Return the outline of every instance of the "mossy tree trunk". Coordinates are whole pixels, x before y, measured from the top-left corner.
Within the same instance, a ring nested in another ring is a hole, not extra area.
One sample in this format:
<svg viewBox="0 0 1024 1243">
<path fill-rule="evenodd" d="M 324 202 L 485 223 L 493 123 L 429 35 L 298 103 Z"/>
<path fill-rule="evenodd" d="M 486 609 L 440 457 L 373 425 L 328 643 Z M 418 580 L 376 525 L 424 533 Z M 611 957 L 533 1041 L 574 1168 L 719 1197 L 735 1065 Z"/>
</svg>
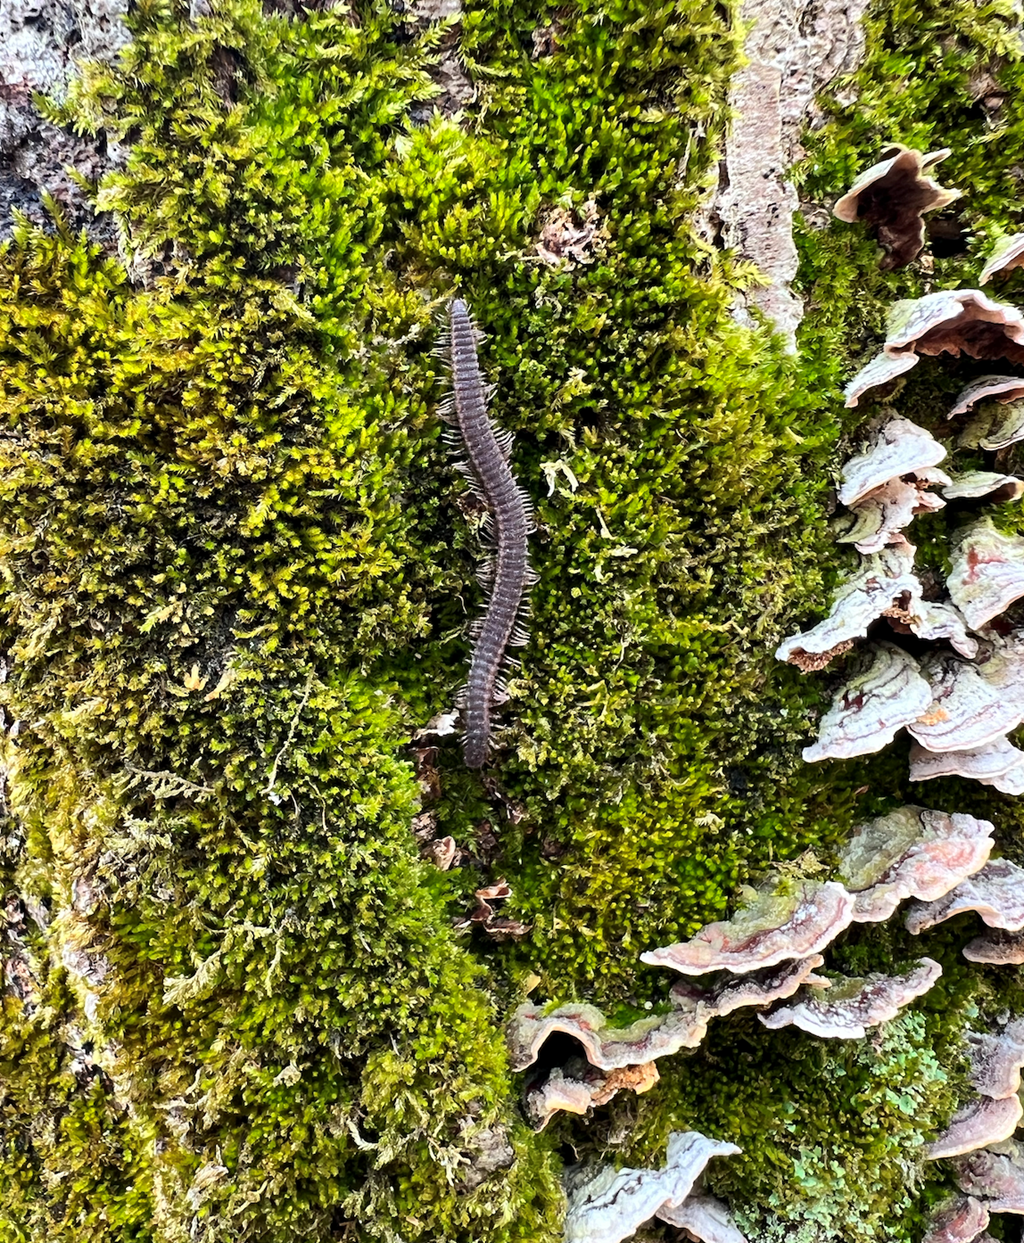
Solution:
<svg viewBox="0 0 1024 1243">
<path fill-rule="evenodd" d="M 560 1237 L 564 1161 L 659 1163 L 669 1130 L 696 1128 L 743 1146 L 711 1179 L 757 1240 L 912 1240 L 948 1177 L 920 1161 L 922 1138 L 951 1113 L 962 1077 L 961 1033 L 973 1014 L 1020 1004 L 1017 980 L 967 969 L 953 940 L 929 945 L 946 969 L 941 986 L 876 1039 L 834 1048 L 739 1017 L 719 1026 L 699 1054 L 664 1062 L 656 1089 L 533 1134 L 521 1116 L 502 1026 L 522 998 L 591 1001 L 627 1019 L 666 1001 L 666 974 L 639 966 L 641 951 L 694 933 L 775 862 L 813 873 L 855 823 L 909 797 L 903 753 L 809 769 L 799 757 L 831 685 L 774 665 L 778 638 L 818 615 L 843 564 L 827 527 L 828 490 L 841 446 L 863 415 L 843 410 L 838 386 L 877 342 L 888 302 L 973 279 L 987 231 L 1019 224 L 1024 135 L 1020 14 L 1008 3 L 875 1 L 867 6 L 728 7 L 707 0 L 307 6 L 240 0 L 142 0 L 127 16 L 7 1 L 0 75 L 2 202 L 23 211 L 0 258 L 0 446 L 5 824 L 0 844 L 7 924 L 0 1052 L 0 1237 L 38 1241 L 523 1240 Z M 439 439 L 446 378 L 431 348 L 455 293 L 474 310 L 497 422 L 516 433 L 512 466 L 537 506 L 530 638 L 511 677 L 493 764 L 469 773 L 438 718 L 453 711 L 477 610 L 482 514 Z M 829 204 L 889 141 L 953 149 L 945 179 L 969 192 L 935 261 L 885 273 L 864 231 L 828 221 Z M 933 804 L 994 818 L 1003 854 L 1020 856 L 1020 815 L 1008 799 L 942 781 Z M 863 928 L 837 951 L 841 970 L 876 970 L 915 956 L 899 927 Z M 930 426 L 957 376 L 936 372 L 900 409 Z M 505 924 L 469 920 L 477 890 L 506 878 Z M 937 562 L 944 534 L 937 516 L 923 552 Z M 73 47 L 90 61 L 69 79 Z"/>
</svg>

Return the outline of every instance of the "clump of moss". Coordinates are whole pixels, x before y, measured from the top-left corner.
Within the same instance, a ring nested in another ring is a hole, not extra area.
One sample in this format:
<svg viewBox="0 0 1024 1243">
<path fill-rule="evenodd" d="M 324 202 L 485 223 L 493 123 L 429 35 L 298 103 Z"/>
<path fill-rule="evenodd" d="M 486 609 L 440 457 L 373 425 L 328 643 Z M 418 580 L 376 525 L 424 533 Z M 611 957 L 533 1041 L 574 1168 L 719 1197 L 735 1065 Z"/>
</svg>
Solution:
<svg viewBox="0 0 1024 1243">
<path fill-rule="evenodd" d="M 711 171 L 736 36 L 712 5 L 683 16 L 672 6 L 583 11 L 558 23 L 557 50 L 524 63 L 522 42 L 551 15 L 513 6 L 466 13 L 462 48 L 487 84 L 485 122 L 468 131 L 440 118 L 387 141 L 377 88 L 423 94 L 428 38 L 402 44 L 369 75 L 375 39 L 391 46 L 381 13 L 354 26 L 337 14 L 275 28 L 250 55 L 252 12 L 193 25 L 181 37 L 164 9 L 145 10 L 129 69 L 92 75 L 78 104 L 92 120 L 139 131 L 132 164 L 106 181 L 100 201 L 119 210 L 144 252 L 166 256 L 175 281 L 228 289 L 239 272 L 287 272 L 344 378 L 368 397 L 382 385 L 405 439 L 389 498 L 410 540 L 379 514 L 371 563 L 381 600 L 361 599 L 356 657 L 370 681 L 397 684 L 415 722 L 451 702 L 476 550 L 449 498 L 450 470 L 434 448 L 425 399 L 439 390 L 429 357 L 430 309 L 415 287 L 460 285 L 491 338 L 484 361 L 497 380 L 496 416 L 512 428 L 526 427 L 516 466 L 536 495 L 545 463 L 568 463 L 574 483 L 541 495 L 535 557 L 543 579 L 533 596 L 535 638 L 514 681 L 501 780 L 528 815 L 501 865 L 523 870 L 522 907 L 537 929 L 533 944 L 560 990 L 602 979 L 620 993 L 632 988 L 636 947 L 715 917 L 752 852 L 747 838 L 773 837 L 773 854 L 799 853 L 820 831 L 821 809 L 757 824 L 761 783 L 793 769 L 802 720 L 819 693 L 790 679 L 780 698 L 764 703 L 768 639 L 795 597 L 822 598 L 822 578 L 806 526 L 823 528 L 799 462 L 828 443 L 817 396 L 793 385 L 793 369 L 766 340 L 733 325 L 729 303 L 742 276 L 694 235 L 689 222 Z M 609 242 L 585 267 L 548 268 L 532 249 L 543 206 L 596 201 Z M 189 176 L 159 179 L 144 172 L 178 135 L 198 129 L 217 154 L 194 207 L 217 226 L 204 232 L 178 206 Z M 466 838 L 475 788 L 453 772 L 438 827 Z M 224 46 L 232 50 L 236 94 L 227 100 L 209 66 Z M 593 929 L 592 955 L 546 932 L 553 922 Z M 269 177 L 291 204 L 283 222 L 267 214 L 261 188 Z M 363 187 L 358 205 L 332 187 L 335 168 Z M 356 78 L 344 116 L 333 105 L 340 75 Z M 634 903 L 636 876 L 645 875 L 653 898 Z M 343 51 L 316 57 L 328 33 Z M 676 175 L 676 153 L 687 147 L 686 178 Z M 365 326 L 378 347 L 368 353 L 355 325 Z"/>
<path fill-rule="evenodd" d="M 762 1162 L 745 1189 L 743 1170 L 730 1171 L 722 1177 L 734 1181 L 733 1199 L 748 1203 L 737 1215 L 741 1227 L 755 1237 L 775 1242 L 820 1243 L 840 1238 L 859 1243 L 875 1240 L 903 1240 L 920 1220 L 917 1204 L 926 1175 L 920 1157 L 925 1139 L 949 1115 L 954 1099 L 923 1014 L 909 1013 L 887 1023 L 872 1039 L 838 1051 L 788 1047 L 785 1052 L 801 1071 L 799 1086 L 786 1084 L 779 1112 L 791 1142 L 779 1146 L 797 1151 L 781 1170 L 770 1172 Z M 826 1125 L 815 1124 L 824 1115 Z"/>
<path fill-rule="evenodd" d="M 245 1214 L 244 1237 L 289 1239 L 297 1228 L 324 1234 L 347 1218 L 372 1237 L 473 1237 L 484 1227 L 508 1238 L 545 1237 L 560 1203 L 544 1153 L 527 1153 L 476 1191 L 462 1185 L 480 1133 L 496 1126 L 517 1137 L 500 1026 L 473 961 L 453 945 L 441 891 L 427 883 L 407 828 L 418 803 L 387 686 L 371 685 L 336 651 L 354 649 L 375 589 L 401 544 L 398 500 L 388 482 L 396 463 L 375 402 L 357 403 L 313 348 L 309 316 L 281 288 L 252 279 L 242 297 L 134 291 L 122 270 L 78 239 L 23 230 L 4 258 L 3 414 L 12 430 L 3 453 L 5 639 L 14 670 L 4 689 L 9 711 L 36 722 L 10 745 L 11 803 L 27 830 L 14 878 L 53 914 L 54 947 L 91 962 L 93 1002 L 78 1019 L 114 1092 L 109 1136 L 90 1102 L 52 1091 L 38 1059 L 20 1055 L 9 1089 L 18 1113 L 40 1114 L 56 1130 L 93 1118 L 77 1135 L 94 1178 L 109 1166 L 87 1141 L 149 1146 L 149 1171 L 132 1192 L 131 1209 L 163 1238 L 220 1237 Z M 78 1198 L 46 1198 L 52 1234 L 80 1237 Z M 24 1190 L 15 1179 L 4 1211 L 17 1221 Z M 48 1158 L 32 1136 L 26 1173 Z M 82 911 L 75 895 L 86 880 L 96 898 Z M 120 1203 L 116 1177 L 95 1198 Z M 34 1036 L 41 1045 L 54 1039 L 51 1020 Z"/>
</svg>

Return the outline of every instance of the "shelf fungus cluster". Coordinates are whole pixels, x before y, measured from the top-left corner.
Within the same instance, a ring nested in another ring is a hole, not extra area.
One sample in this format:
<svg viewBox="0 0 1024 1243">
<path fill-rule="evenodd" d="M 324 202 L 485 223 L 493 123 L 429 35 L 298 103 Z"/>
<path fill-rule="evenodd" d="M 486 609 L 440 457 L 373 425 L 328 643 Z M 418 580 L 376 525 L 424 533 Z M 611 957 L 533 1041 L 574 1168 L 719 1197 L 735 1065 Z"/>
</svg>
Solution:
<svg viewBox="0 0 1024 1243">
<path fill-rule="evenodd" d="M 903 901 L 913 898 L 920 902 L 936 902 L 987 866 L 993 843 L 991 822 L 961 813 L 948 813 L 908 805 L 857 828 L 839 856 L 839 879 L 854 896 L 853 922 L 881 922 L 889 919 Z"/>
<path fill-rule="evenodd" d="M 1024 633 L 1008 614 L 1024 596 L 1024 538 L 1001 529 L 992 506 L 1021 500 L 1024 480 L 1003 472 L 1007 457 L 978 459 L 1024 441 L 1024 378 L 992 369 L 966 383 L 947 415 L 961 420 L 956 443 L 976 455 L 971 469 L 957 473 L 936 436 L 889 409 L 866 427 L 864 445 L 845 465 L 837 498 L 849 511 L 837 536 L 861 553 L 861 566 L 837 589 L 826 619 L 781 643 L 776 655 L 805 671 L 818 670 L 864 641 L 820 723 L 818 739 L 803 752 L 807 761 L 848 758 L 877 752 L 905 728 L 910 737 L 910 777 L 917 782 L 950 776 L 972 779 L 1010 795 L 1024 794 L 1024 752 L 1010 738 L 1024 722 Z M 1024 963 L 1024 868 L 1005 858 L 990 859 L 992 825 L 969 818 L 921 812 L 917 828 L 906 808 L 859 830 L 841 856 L 837 880 L 856 897 L 851 922 L 888 919 L 906 898 L 905 926 L 915 936 L 960 915 L 974 914 L 986 928 L 962 947 L 968 961 L 993 965 Z M 926 1158 L 951 1162 L 960 1194 L 935 1208 L 923 1243 L 994 1243 L 988 1231 L 991 1213 L 1024 1213 L 1024 1146 L 1014 1137 L 1022 1118 L 1021 1075 L 1024 1064 L 1024 1018 L 1001 1016 L 997 1030 L 969 1034 L 972 1094 L 927 1149 Z M 847 384 L 846 406 L 854 407 L 871 390 L 890 385 L 928 355 L 1024 363 L 1024 317 L 1018 309 L 975 289 L 936 292 L 892 307 L 882 350 Z M 759 1017 L 770 1028 L 793 1024 L 820 1035 L 861 1035 L 878 1015 L 889 1018 L 909 996 L 927 992 L 940 973 L 939 965 L 924 957 L 904 976 L 832 982 L 827 990 L 809 991 Z M 981 517 L 973 507 L 952 528 L 948 574 L 919 577 L 907 530 L 919 514 L 978 500 L 987 503 Z M 1024 264 L 1024 234 L 1001 241 L 987 262 L 979 283 Z M 924 174 L 924 158 L 910 152 L 904 162 L 908 173 Z M 885 187 L 886 168 L 879 165 L 873 183 Z"/>
<path fill-rule="evenodd" d="M 742 1151 L 734 1144 L 711 1139 L 693 1131 L 669 1134 L 666 1165 L 662 1170 L 605 1167 L 590 1177 L 579 1178 L 569 1194 L 564 1236 L 566 1243 L 620 1243 L 634 1234 L 645 1223 L 654 1219 L 688 1231 L 691 1237 L 706 1243 L 746 1243 L 745 1237 L 732 1222 L 723 1204 L 699 1189 L 700 1180 L 709 1161 L 716 1157 L 733 1155 Z"/>
<path fill-rule="evenodd" d="M 1024 378 L 999 374 L 986 374 L 973 380 L 961 391 L 947 417 L 966 416 L 966 420 L 957 442 L 964 448 L 996 453 L 1024 439 Z"/>
<path fill-rule="evenodd" d="M 1024 315 L 1013 305 L 994 300 L 978 289 L 937 291 L 917 299 L 899 300 L 890 310 L 882 351 L 868 362 L 847 385 L 844 391 L 847 407 L 855 407 L 866 391 L 889 383 L 916 366 L 922 357 L 946 354 L 984 360 L 1006 360 L 1024 364 Z"/>
<path fill-rule="evenodd" d="M 781 877 L 760 891 L 751 891 L 747 902 L 729 919 L 707 925 L 689 940 L 643 953 L 642 962 L 676 971 L 681 977 L 670 990 L 668 1010 L 621 1027 L 610 1024 L 599 1008 L 579 1003 L 551 1007 L 529 1003 L 516 1010 L 507 1032 L 513 1070 L 525 1072 L 525 1111 L 536 1129 L 543 1129 L 558 1110 L 584 1114 L 622 1089 L 644 1092 L 658 1082 L 657 1059 L 701 1046 L 711 1022 L 743 1008 L 754 1009 L 767 1027 L 796 1026 L 818 1035 L 849 1040 L 894 1017 L 901 1008 L 930 989 L 940 975 L 939 965 L 926 957 L 902 974 L 851 979 L 816 974 L 824 962 L 823 952 L 851 923 L 887 920 L 907 899 L 926 911 L 992 868 L 997 877 L 1005 861 L 988 862 L 993 843 L 990 821 L 908 805 L 856 828 L 840 855 L 838 878 L 824 881 Z"/>
<path fill-rule="evenodd" d="M 525 1072 L 525 1111 L 536 1129 L 543 1129 L 558 1111 L 585 1114 L 623 1089 L 642 1093 L 657 1085 L 659 1058 L 700 1047 L 711 1022 L 746 1007 L 769 1029 L 796 1027 L 816 1037 L 859 1039 L 931 989 L 941 975 L 940 964 L 924 956 L 904 971 L 856 978 L 820 973 L 827 948 L 852 924 L 883 922 L 909 901 L 907 927 L 918 932 L 963 911 L 978 911 L 987 924 L 1005 936 L 1024 926 L 1024 898 L 1016 875 L 1024 871 L 1005 859 L 990 860 L 994 825 L 970 815 L 906 806 L 857 827 L 842 849 L 835 878 L 821 880 L 779 875 L 759 891 L 749 890 L 743 906 L 729 919 L 709 924 L 687 941 L 645 952 L 641 961 L 678 972 L 665 1011 L 616 1027 L 597 1007 L 581 1004 L 519 1006 L 507 1032 L 513 1070 Z M 605 1168 L 592 1176 L 577 1172 L 570 1182 L 566 1240 L 618 1243 L 653 1217 L 708 1243 L 745 1243 L 723 1204 L 694 1186 L 710 1156 L 739 1151 L 733 1145 L 690 1132 L 672 1138 L 664 1171 Z M 1024 1032 L 1012 1024 L 996 1035 L 979 1034 L 972 1042 L 972 1084 L 978 1093 L 927 1153 L 934 1158 L 971 1151 L 1011 1135 L 1020 1114 L 1017 1087 L 1024 1058 Z M 930 1243 L 959 1239 L 949 1222 L 988 1219 L 980 1210 L 965 1210 L 966 1200 L 947 1207 L 929 1237 Z"/>
<path fill-rule="evenodd" d="M 912 737 L 911 776 L 917 782 L 950 775 L 972 778 L 1009 794 L 1024 794 L 1024 754 L 1008 738 L 1024 720 L 1024 633 L 1007 632 L 1002 620 L 1007 610 L 1024 596 L 1024 539 L 1002 533 L 986 515 L 957 529 L 944 588 L 925 586 L 915 569 L 915 549 L 903 532 L 915 516 L 963 499 L 1016 500 L 1024 493 L 1024 481 L 992 470 L 951 476 L 938 468 L 948 451 L 930 432 L 889 411 L 843 469 L 839 499 L 851 512 L 840 539 L 853 542 L 863 555 L 860 567 L 837 589 L 827 616 L 810 630 L 785 638 L 775 655 L 805 671 L 819 670 L 863 640 L 868 640 L 822 718 L 817 740 L 802 753 L 808 762 L 857 757 L 881 750 L 904 728 Z M 923 656 L 912 654 L 899 644 L 901 634 L 940 645 Z M 967 410 L 974 398 L 965 391 L 957 405 Z"/>
<path fill-rule="evenodd" d="M 672 1008 L 668 1013 L 645 1017 L 625 1027 L 612 1027 L 598 1008 L 585 1004 L 567 1004 L 553 1009 L 529 1004 L 518 1007 L 507 1031 L 513 1071 L 527 1071 L 524 1095 L 526 1113 L 537 1131 L 544 1128 L 557 1111 L 581 1114 L 606 1102 L 622 1088 L 641 1094 L 659 1081 L 655 1060 L 700 1045 L 706 1035 L 710 1021 L 745 1006 L 763 1006 L 792 995 L 823 961 L 819 954 L 774 970 L 757 971 L 739 980 L 721 979 L 706 988 L 688 983 L 674 986 L 671 993 Z"/>
<path fill-rule="evenodd" d="M 985 1233 L 992 1213 L 1024 1214 L 1024 1149 L 1013 1136 L 1023 1114 L 1020 1099 L 1021 1071 L 1024 1066 L 1024 1019 L 1016 1016 L 992 1032 L 968 1034 L 972 1084 L 977 1094 L 953 1119 L 948 1129 L 928 1148 L 929 1159 L 949 1159 L 961 1195 L 938 1209 L 923 1243 L 982 1243 L 990 1237 Z"/>
<path fill-rule="evenodd" d="M 692 976 L 723 969 L 736 973 L 759 971 L 788 960 L 794 975 L 801 961 L 809 969 L 792 1001 L 757 1015 L 769 1029 L 793 1025 L 818 1036 L 845 1039 L 862 1037 L 866 1030 L 894 1017 L 902 1007 L 929 990 L 942 973 L 938 963 L 924 957 L 905 974 L 848 979 L 812 974 L 821 962 L 821 952 L 853 922 L 878 922 L 891 916 L 902 901 L 912 898 L 921 903 L 938 901 L 986 867 L 993 844 L 991 823 L 974 817 L 908 806 L 857 828 L 841 854 L 839 879 L 826 881 L 788 880 L 756 895 L 729 920 L 708 925 L 688 941 L 643 954 L 641 960 Z M 672 989 L 673 1000 L 681 1000 L 689 985 Z"/>
<path fill-rule="evenodd" d="M 659 1081 L 654 1059 L 699 1045 L 704 1033 L 684 1015 L 650 1016 L 625 1027 L 613 1028 L 599 1009 L 588 1004 L 569 1004 L 549 1010 L 527 1003 L 516 1010 L 507 1032 L 513 1071 L 528 1071 L 524 1095 L 526 1114 L 536 1130 L 542 1130 L 559 1110 L 579 1114 L 607 1102 L 622 1088 L 642 1093 Z"/>
</svg>

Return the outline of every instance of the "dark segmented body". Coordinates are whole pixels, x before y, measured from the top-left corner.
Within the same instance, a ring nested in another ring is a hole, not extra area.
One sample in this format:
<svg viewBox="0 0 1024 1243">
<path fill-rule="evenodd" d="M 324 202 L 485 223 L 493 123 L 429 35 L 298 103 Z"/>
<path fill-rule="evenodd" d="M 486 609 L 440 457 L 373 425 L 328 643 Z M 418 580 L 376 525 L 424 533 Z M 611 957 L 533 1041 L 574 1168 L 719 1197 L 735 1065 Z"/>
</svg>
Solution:
<svg viewBox="0 0 1024 1243">
<path fill-rule="evenodd" d="M 502 691 L 500 677 L 509 644 L 524 640 L 517 624 L 527 586 L 534 580 L 528 562 L 527 538 L 532 526 L 529 499 L 518 486 L 508 464 L 512 435 L 495 429 L 487 414 L 488 390 L 483 381 L 477 357 L 477 335 L 465 301 L 456 298 L 450 305 L 449 345 L 453 379 L 452 412 L 467 456 L 466 471 L 488 508 L 494 530 L 493 584 L 486 610 L 476 631 L 463 707 L 465 729 L 463 748 L 467 767 L 482 768 L 488 754 L 494 706 Z"/>
</svg>

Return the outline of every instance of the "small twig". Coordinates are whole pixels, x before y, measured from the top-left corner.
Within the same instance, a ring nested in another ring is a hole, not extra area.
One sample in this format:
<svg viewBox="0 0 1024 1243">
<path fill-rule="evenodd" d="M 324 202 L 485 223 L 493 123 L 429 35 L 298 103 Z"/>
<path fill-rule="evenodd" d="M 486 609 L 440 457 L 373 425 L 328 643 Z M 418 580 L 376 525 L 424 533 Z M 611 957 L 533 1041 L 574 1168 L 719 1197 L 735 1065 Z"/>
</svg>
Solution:
<svg viewBox="0 0 1024 1243">
<path fill-rule="evenodd" d="M 127 770 L 132 776 L 129 786 L 137 784 L 141 779 L 148 779 L 156 784 L 151 792 L 158 797 L 176 797 L 182 794 L 201 795 L 211 795 L 216 793 L 215 788 L 194 783 L 170 770 L 155 771 L 138 769 L 127 765 Z"/>
<path fill-rule="evenodd" d="M 302 699 L 298 706 L 290 724 L 288 735 L 274 759 L 269 779 L 267 785 L 260 793 L 269 797 L 273 792 L 279 764 L 292 742 L 301 715 L 309 699 L 314 674 L 310 671 Z"/>
</svg>

